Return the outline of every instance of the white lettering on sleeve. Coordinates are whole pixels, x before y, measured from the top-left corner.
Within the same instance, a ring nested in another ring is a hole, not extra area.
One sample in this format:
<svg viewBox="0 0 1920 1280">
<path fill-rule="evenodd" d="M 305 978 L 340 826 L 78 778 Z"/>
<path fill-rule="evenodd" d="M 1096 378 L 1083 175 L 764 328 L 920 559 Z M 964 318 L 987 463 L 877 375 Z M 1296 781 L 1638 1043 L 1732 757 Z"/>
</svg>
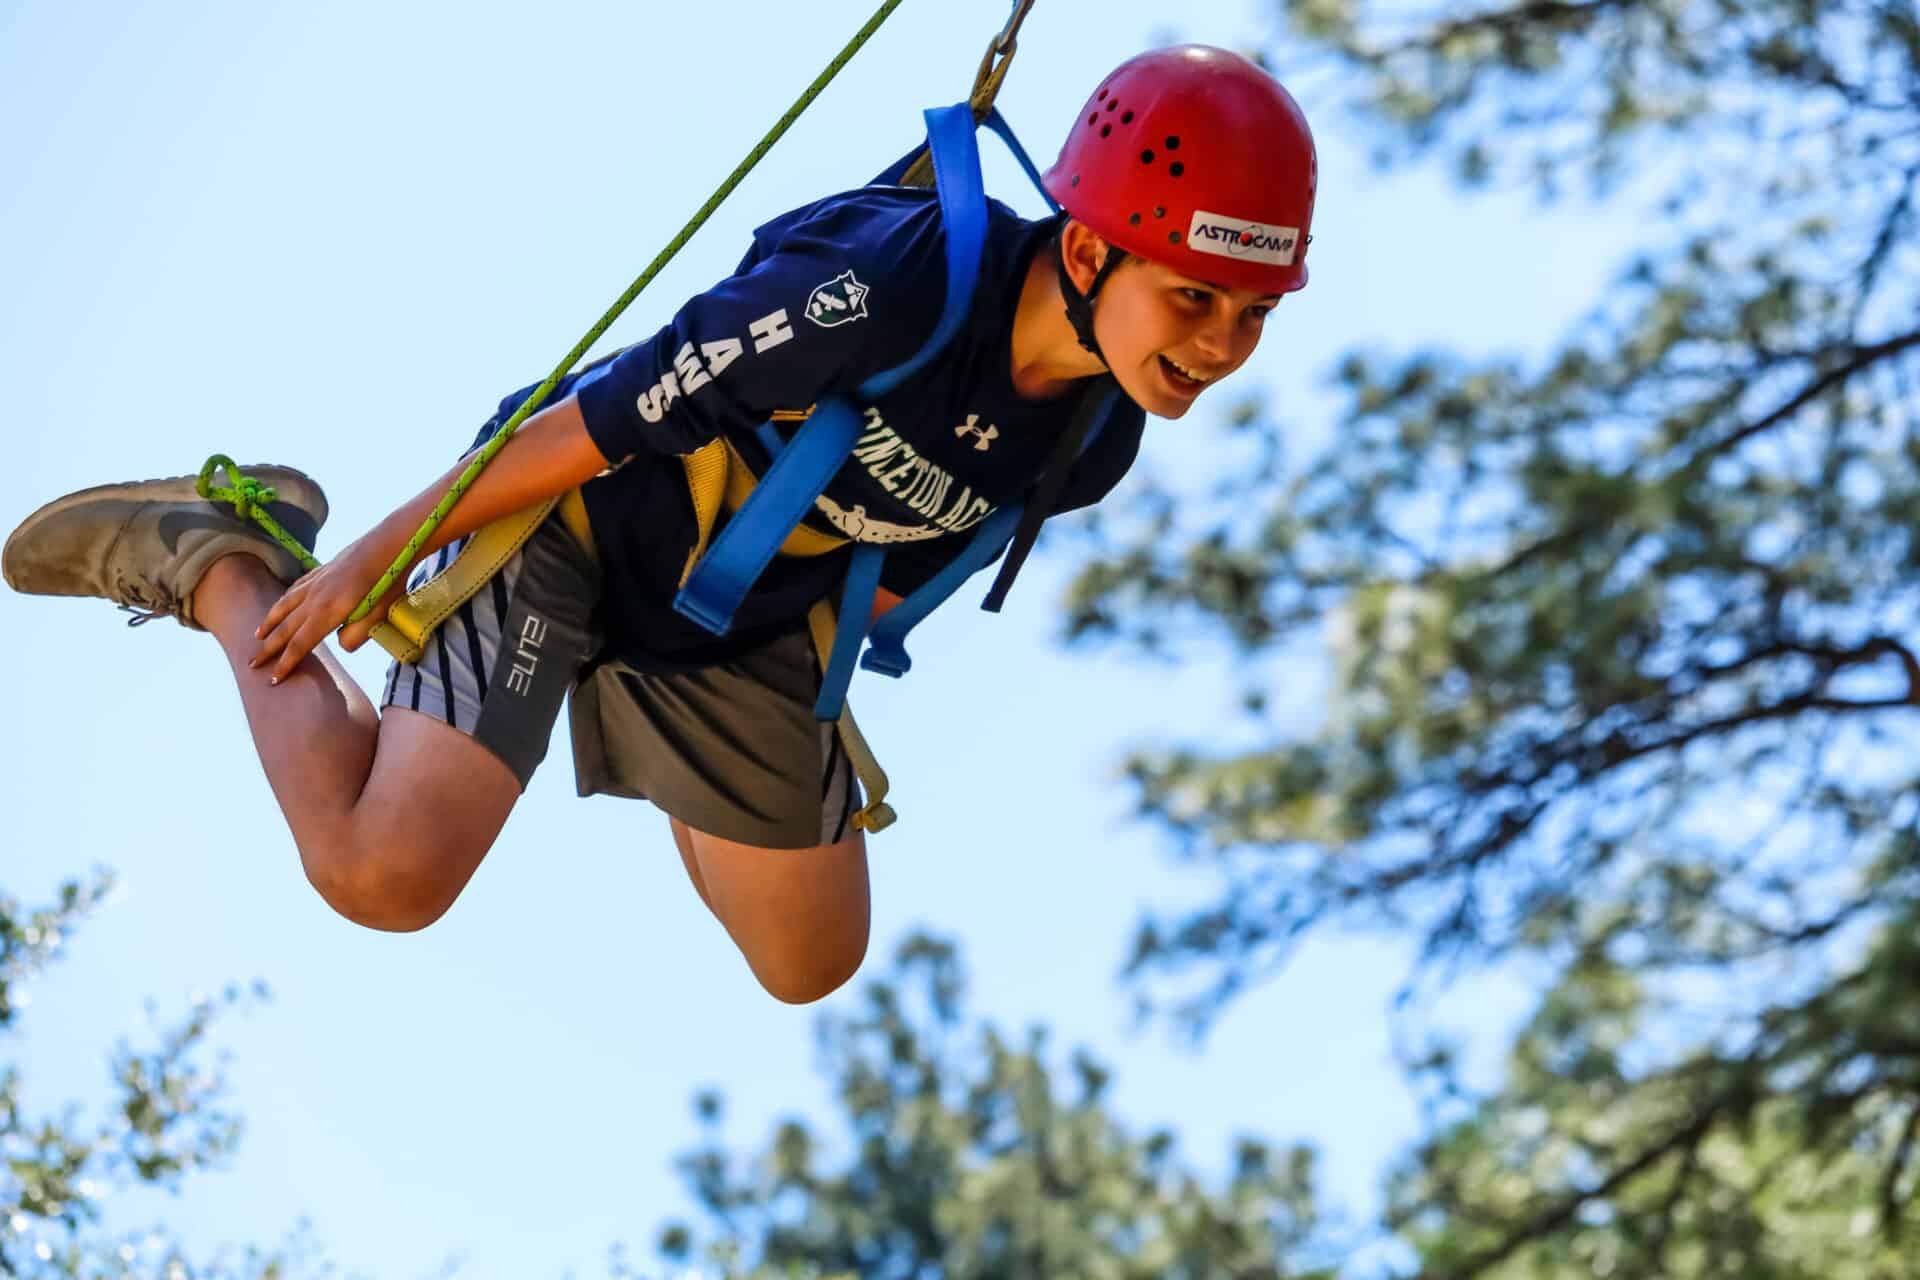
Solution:
<svg viewBox="0 0 1920 1280">
<path fill-rule="evenodd" d="M 712 380 L 711 375 L 703 368 L 691 342 L 687 342 L 676 355 L 674 361 L 682 392 L 690 396 Z"/>
<path fill-rule="evenodd" d="M 787 310 L 781 309 L 752 322 L 751 332 L 755 342 L 755 354 L 762 354 L 792 339 L 794 335 L 789 323 Z"/>
<path fill-rule="evenodd" d="M 743 345 L 738 339 L 729 338 L 702 344 L 701 353 L 705 357 L 710 375 L 716 378 L 743 353 Z"/>
<path fill-rule="evenodd" d="M 663 375 L 660 381 L 637 399 L 637 407 L 643 419 L 650 423 L 657 423 L 662 420 L 667 409 L 681 393 L 675 374 L 670 371 Z"/>
<path fill-rule="evenodd" d="M 661 421 L 664 415 L 664 406 L 661 402 L 661 389 L 657 383 L 636 399 L 636 407 L 642 418 L 651 425 Z"/>
</svg>

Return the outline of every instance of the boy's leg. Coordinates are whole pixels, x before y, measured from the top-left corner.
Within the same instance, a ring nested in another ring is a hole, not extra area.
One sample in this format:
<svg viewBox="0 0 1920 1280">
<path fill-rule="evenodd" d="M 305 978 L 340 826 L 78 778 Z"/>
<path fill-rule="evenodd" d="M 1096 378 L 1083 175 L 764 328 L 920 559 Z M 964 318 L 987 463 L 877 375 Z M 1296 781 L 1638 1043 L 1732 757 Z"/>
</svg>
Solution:
<svg viewBox="0 0 1920 1280">
<path fill-rule="evenodd" d="M 616 662 L 599 667 L 573 694 L 574 757 L 581 791 L 650 799 L 671 816 L 674 839 L 693 887 L 740 950 L 758 981 L 775 997 L 797 1004 L 821 998 L 845 982 L 861 964 L 869 938 L 869 887 L 864 836 L 851 822 L 861 803 L 857 781 L 833 729 L 812 716 L 820 678 L 811 640 L 801 628 L 729 662 L 686 672 L 650 673 Z"/>
<path fill-rule="evenodd" d="M 856 972 L 865 957 L 870 927 L 870 892 L 864 835 L 857 831 L 836 843 L 804 849 L 765 849 L 697 831 L 677 819 L 671 819 L 675 840 L 693 885 L 740 951 L 759 982 L 770 994 L 789 1003 L 809 1003 L 835 991 Z"/>
<path fill-rule="evenodd" d="M 215 635 L 229 661 L 264 770 L 294 837 L 308 878 L 332 907 L 356 923 L 382 930 L 418 930 L 440 917 L 463 889 L 502 828 L 522 788 L 510 769 L 484 745 L 429 716 L 398 708 L 382 717 L 325 646 L 315 650 L 286 681 L 269 686 L 267 671 L 248 666 L 259 645 L 254 630 L 285 589 L 258 559 L 236 554 L 214 562 L 194 593 L 195 620 Z"/>
<path fill-rule="evenodd" d="M 384 723 L 334 659 L 322 651 L 305 661 L 294 678 L 272 688 L 247 664 L 255 651 L 254 629 L 301 566 L 251 522 L 196 496 L 193 476 L 93 487 L 47 503 L 10 534 L 0 560 L 8 586 L 32 594 L 104 597 L 150 617 L 167 614 L 217 635 L 232 665 L 263 764 L 296 838 L 310 877 L 337 910 L 363 923 L 385 929 L 416 929 L 436 918 L 462 889 L 504 821 L 526 778 L 482 745 L 425 716 L 400 713 Z M 328 513 L 324 494 L 309 478 L 289 468 L 262 466 L 245 471 L 280 495 L 266 510 L 309 547 Z M 545 728 L 550 729 L 567 677 L 544 685 Z M 523 747 L 517 759 L 538 759 Z"/>
</svg>

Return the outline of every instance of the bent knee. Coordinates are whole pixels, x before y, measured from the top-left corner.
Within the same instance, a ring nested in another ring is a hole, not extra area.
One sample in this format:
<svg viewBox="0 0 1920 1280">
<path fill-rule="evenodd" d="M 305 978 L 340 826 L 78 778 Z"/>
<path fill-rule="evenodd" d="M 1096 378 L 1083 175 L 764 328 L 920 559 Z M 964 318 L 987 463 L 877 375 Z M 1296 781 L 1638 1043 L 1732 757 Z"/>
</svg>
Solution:
<svg viewBox="0 0 1920 1280">
<path fill-rule="evenodd" d="M 336 913 L 360 926 L 386 932 L 415 932 L 430 926 L 447 912 L 471 873 L 451 875 L 444 860 L 396 845 L 362 847 L 347 845 L 310 852 L 302 849 L 302 860 L 309 882 Z"/>
<path fill-rule="evenodd" d="M 869 942 L 864 930 L 857 937 L 847 937 L 835 943 L 819 944 L 803 949 L 761 949 L 759 953 L 743 948 L 750 968 L 762 987 L 775 998 L 787 1004 L 804 1005 L 820 1000 L 846 984 L 861 967 Z"/>
</svg>

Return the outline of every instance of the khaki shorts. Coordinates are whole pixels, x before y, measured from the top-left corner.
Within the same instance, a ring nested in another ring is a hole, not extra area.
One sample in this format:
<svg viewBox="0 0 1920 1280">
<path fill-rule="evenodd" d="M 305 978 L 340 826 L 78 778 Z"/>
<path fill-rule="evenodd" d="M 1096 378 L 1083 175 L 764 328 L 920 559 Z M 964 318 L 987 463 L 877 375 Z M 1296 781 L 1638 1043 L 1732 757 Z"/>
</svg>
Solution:
<svg viewBox="0 0 1920 1280">
<path fill-rule="evenodd" d="M 862 802 L 857 783 L 834 728 L 812 716 L 821 674 L 804 624 L 735 661 L 690 672 L 645 674 L 617 662 L 591 665 L 602 643 L 594 618 L 603 583 L 597 565 L 556 514 L 550 517 L 490 582 L 439 626 L 418 664 L 392 664 L 382 701 L 433 716 L 471 736 L 508 765 L 524 788 L 544 758 L 562 702 L 569 701 L 577 787 L 580 795 L 607 794 L 647 800 L 698 831 L 761 848 L 806 848 L 844 839 Z M 416 582 L 444 569 L 461 547 L 457 542 L 417 572 Z"/>
</svg>

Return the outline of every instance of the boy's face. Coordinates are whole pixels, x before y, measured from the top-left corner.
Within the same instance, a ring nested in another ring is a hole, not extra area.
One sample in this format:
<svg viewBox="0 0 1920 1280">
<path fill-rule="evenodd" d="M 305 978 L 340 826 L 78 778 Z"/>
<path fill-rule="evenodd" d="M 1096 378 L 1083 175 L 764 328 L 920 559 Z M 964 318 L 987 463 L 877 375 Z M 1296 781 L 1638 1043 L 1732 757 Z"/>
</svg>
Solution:
<svg viewBox="0 0 1920 1280">
<path fill-rule="evenodd" d="M 1131 256 L 1107 279 L 1094 306 L 1095 336 L 1119 385 L 1141 407 L 1162 418 L 1182 418 L 1203 390 L 1240 368 L 1259 343 L 1265 317 L 1281 296 L 1231 289 L 1190 276 L 1151 260 Z M 1088 266 L 1083 289 L 1109 249 L 1105 242 L 1076 222 L 1066 228 L 1068 261 L 1077 278 L 1083 262 Z M 1083 233 L 1084 243 L 1075 245 L 1075 231 Z"/>
</svg>

